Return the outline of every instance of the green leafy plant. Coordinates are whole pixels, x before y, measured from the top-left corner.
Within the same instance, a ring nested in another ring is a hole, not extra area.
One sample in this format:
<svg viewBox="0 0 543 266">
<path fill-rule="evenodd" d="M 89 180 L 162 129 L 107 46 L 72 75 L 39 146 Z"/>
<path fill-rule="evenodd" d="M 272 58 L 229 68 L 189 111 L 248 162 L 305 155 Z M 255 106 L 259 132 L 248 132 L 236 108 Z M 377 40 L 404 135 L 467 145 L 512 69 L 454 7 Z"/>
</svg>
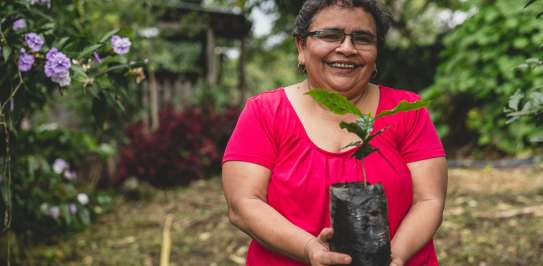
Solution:
<svg viewBox="0 0 543 266">
<path fill-rule="evenodd" d="M 56 97 L 68 94 L 78 95 L 76 104 L 86 111 L 84 118 L 93 117 L 100 122 L 92 124 L 98 130 L 85 132 L 99 132 L 111 124 L 119 125 L 119 120 L 109 119 L 112 113 L 120 113 L 126 110 L 130 93 L 128 85 L 135 84 L 143 73 L 144 60 L 135 60 L 129 52 L 132 44 L 127 36 L 133 37 L 130 31 L 118 30 L 120 24 L 106 23 L 103 15 L 93 20 L 92 16 L 101 4 L 109 1 L 24 0 L 0 1 L 0 92 L 0 228 L 2 235 L 0 242 L 4 240 L 4 236 L 14 235 L 19 239 L 33 239 L 46 240 L 87 226 L 94 214 L 98 214 L 102 203 L 107 202 L 107 196 L 96 197 L 94 190 L 74 181 L 86 155 L 103 157 L 112 152 L 111 146 L 101 144 L 94 135 L 57 130 L 42 130 L 38 127 L 32 128 L 34 115 L 56 101 Z M 59 172 L 51 166 L 58 162 L 64 161 L 70 166 L 68 170 Z M 7 260 L 9 265 L 11 243 L 7 240 Z M 101 114 L 107 114 L 106 119 L 98 120 Z"/>
<path fill-rule="evenodd" d="M 523 9 L 523 1 L 494 0 L 478 4 L 478 11 L 461 25 L 446 35 L 444 39 L 444 48 L 433 85 L 423 92 L 423 97 L 432 98 L 435 111 L 433 117 L 439 133 L 448 148 L 448 153 L 452 156 L 482 156 L 486 158 L 535 154 L 537 148 L 530 140 L 540 134 L 541 126 L 524 118 L 520 119 L 513 124 L 507 123 L 508 119 L 504 114 L 504 107 L 508 106 L 510 97 L 518 90 L 525 96 L 530 95 L 530 88 L 543 88 L 543 67 L 524 63 L 533 61 L 534 55 L 540 54 L 543 37 L 541 22 L 537 17 L 537 12 L 532 9 Z M 529 100 L 523 97 L 518 106 L 522 111 L 524 100 Z"/>
<path fill-rule="evenodd" d="M 70 233 L 83 229 L 91 223 L 94 217 L 109 208 L 110 197 L 102 192 L 96 191 L 88 185 L 87 180 L 82 170 L 87 163 L 85 159 L 90 156 L 97 156 L 105 159 L 115 153 L 107 143 L 98 143 L 95 138 L 87 134 L 59 128 L 53 124 L 48 124 L 37 128 L 19 131 L 14 151 L 18 155 L 14 160 L 14 175 L 18 177 L 13 180 L 13 219 L 17 222 L 12 223 L 11 231 L 17 235 L 18 241 L 22 244 L 45 242 L 61 238 Z"/>
<path fill-rule="evenodd" d="M 532 123 L 539 124 L 543 121 L 543 86 L 534 87 L 525 91 L 519 89 L 509 99 L 508 105 L 505 110 L 507 117 L 509 117 L 508 123 L 520 120 L 527 120 Z M 543 61 L 539 58 L 535 57 L 528 59 L 522 64 L 517 67 L 520 71 L 527 72 L 540 70 L 543 66 Z M 535 142 L 543 142 L 543 134 L 532 136 L 531 140 Z M 524 8 L 527 8 L 537 2 L 537 0 L 530 0 L 525 4 Z M 543 12 L 540 11 L 537 15 L 538 19 L 543 16 Z"/>
<path fill-rule="evenodd" d="M 421 100 L 413 102 L 401 101 L 395 108 L 383 111 L 373 117 L 371 113 L 367 114 L 363 114 L 358 108 L 345 97 L 335 92 L 318 89 L 313 89 L 306 93 L 307 94 L 331 111 L 339 115 L 348 114 L 352 114 L 358 117 L 355 122 L 348 122 L 340 121 L 339 127 L 357 135 L 361 139 L 345 146 L 344 148 L 353 146 L 358 148 L 352 156 L 361 161 L 363 173 L 364 183 L 366 183 L 366 176 L 363 164 L 363 159 L 377 149 L 371 145 L 370 141 L 385 130 L 385 127 L 373 133 L 375 119 L 394 114 L 401 112 L 419 109 L 427 105 L 429 101 L 425 100 Z"/>
</svg>

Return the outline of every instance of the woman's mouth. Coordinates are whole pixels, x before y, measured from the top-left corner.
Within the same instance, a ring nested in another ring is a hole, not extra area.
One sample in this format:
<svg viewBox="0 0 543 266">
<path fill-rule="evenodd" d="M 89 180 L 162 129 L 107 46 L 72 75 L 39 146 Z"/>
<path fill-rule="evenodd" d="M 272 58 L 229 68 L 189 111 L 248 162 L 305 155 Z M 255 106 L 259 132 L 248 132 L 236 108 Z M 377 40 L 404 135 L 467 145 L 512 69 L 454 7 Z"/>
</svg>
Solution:
<svg viewBox="0 0 543 266">
<path fill-rule="evenodd" d="M 326 64 L 330 66 L 331 67 L 341 69 L 355 69 L 355 68 L 360 66 L 360 65 L 352 63 L 342 62 L 331 62 Z"/>
</svg>

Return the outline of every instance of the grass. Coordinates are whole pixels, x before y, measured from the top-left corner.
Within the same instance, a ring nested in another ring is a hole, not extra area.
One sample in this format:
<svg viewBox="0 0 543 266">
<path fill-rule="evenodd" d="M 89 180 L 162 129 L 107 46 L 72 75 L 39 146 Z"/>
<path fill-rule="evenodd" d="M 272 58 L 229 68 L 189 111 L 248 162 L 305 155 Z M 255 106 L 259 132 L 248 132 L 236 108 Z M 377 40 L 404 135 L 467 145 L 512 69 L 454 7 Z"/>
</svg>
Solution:
<svg viewBox="0 0 543 266">
<path fill-rule="evenodd" d="M 36 246 L 26 250 L 24 265 L 159 265 L 162 240 L 162 228 L 167 215 L 174 216 L 171 231 L 172 244 L 171 265 L 221 265 L 243 265 L 249 238 L 228 223 L 220 179 L 215 178 L 196 182 L 188 187 L 165 191 L 151 190 L 153 196 L 146 200 L 135 201 L 119 198 L 115 204 L 114 211 L 104 216 L 87 230 L 53 246 Z M 488 168 L 483 170 L 453 169 L 449 170 L 449 190 L 444 222 L 436 235 L 436 244 L 441 265 L 531 265 L 543 265 L 542 255 L 543 251 L 543 175 L 540 167 L 502 170 Z"/>
</svg>

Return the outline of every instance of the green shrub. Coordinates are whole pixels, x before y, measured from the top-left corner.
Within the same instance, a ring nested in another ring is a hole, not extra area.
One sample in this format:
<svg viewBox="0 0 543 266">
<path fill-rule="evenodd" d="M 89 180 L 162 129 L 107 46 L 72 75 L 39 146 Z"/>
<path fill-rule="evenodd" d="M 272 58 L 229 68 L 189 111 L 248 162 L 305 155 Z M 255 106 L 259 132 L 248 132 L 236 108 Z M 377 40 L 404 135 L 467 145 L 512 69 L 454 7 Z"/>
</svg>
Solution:
<svg viewBox="0 0 543 266">
<path fill-rule="evenodd" d="M 95 191 L 93 187 L 87 186 L 85 181 L 80 175 L 80 170 L 89 154 L 105 158 L 112 155 L 114 151 L 108 144 L 98 144 L 94 138 L 86 134 L 56 128 L 53 123 L 34 130 L 21 130 L 15 144 L 14 177 L 12 181 L 12 202 L 13 214 L 11 230 L 15 233 L 20 244 L 25 243 L 49 242 L 86 227 L 96 215 L 101 213 L 109 208 L 111 199 L 107 194 Z"/>
<path fill-rule="evenodd" d="M 453 155 L 461 147 L 469 147 L 484 151 L 486 157 L 490 156 L 488 150 L 499 156 L 529 154 L 534 152 L 534 145 L 529 141 L 543 130 L 541 126 L 522 119 L 513 124 L 507 123 L 508 118 L 503 111 L 508 104 L 509 98 L 515 91 L 543 86 L 543 67 L 522 69 L 517 67 L 540 52 L 540 46 L 543 42 L 543 30 L 541 21 L 536 18 L 537 13 L 523 8 L 523 3 L 509 0 L 497 0 L 487 1 L 479 7 L 479 11 L 446 37 L 444 41 L 445 48 L 441 55 L 442 64 L 439 65 L 434 84 L 424 93 L 425 97 L 433 99 L 434 119 L 449 151 Z"/>
</svg>

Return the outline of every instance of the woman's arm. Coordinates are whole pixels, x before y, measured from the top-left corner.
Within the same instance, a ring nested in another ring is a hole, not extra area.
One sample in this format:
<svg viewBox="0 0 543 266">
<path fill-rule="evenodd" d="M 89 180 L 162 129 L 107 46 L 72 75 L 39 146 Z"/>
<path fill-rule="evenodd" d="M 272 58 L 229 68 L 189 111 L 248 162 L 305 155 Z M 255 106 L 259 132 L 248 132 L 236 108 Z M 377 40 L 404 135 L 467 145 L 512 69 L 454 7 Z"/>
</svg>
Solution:
<svg viewBox="0 0 543 266">
<path fill-rule="evenodd" d="M 228 214 L 231 222 L 261 244 L 269 249 L 294 259 L 306 262 L 311 261 L 312 265 L 345 264 L 350 263 L 350 256 L 329 251 L 325 242 L 331 236 L 329 231 L 324 231 L 318 238 L 291 223 L 266 202 L 267 188 L 271 173 L 269 169 L 256 164 L 237 161 L 229 161 L 223 164 L 222 174 L 224 191 L 229 210 Z"/>
<path fill-rule="evenodd" d="M 441 157 L 408 163 L 413 182 L 413 202 L 409 211 L 399 227 L 391 243 L 392 257 L 397 261 L 396 265 L 402 265 L 427 243 L 431 240 L 441 223 L 445 202 L 447 187 L 447 164 L 445 158 Z"/>
</svg>

